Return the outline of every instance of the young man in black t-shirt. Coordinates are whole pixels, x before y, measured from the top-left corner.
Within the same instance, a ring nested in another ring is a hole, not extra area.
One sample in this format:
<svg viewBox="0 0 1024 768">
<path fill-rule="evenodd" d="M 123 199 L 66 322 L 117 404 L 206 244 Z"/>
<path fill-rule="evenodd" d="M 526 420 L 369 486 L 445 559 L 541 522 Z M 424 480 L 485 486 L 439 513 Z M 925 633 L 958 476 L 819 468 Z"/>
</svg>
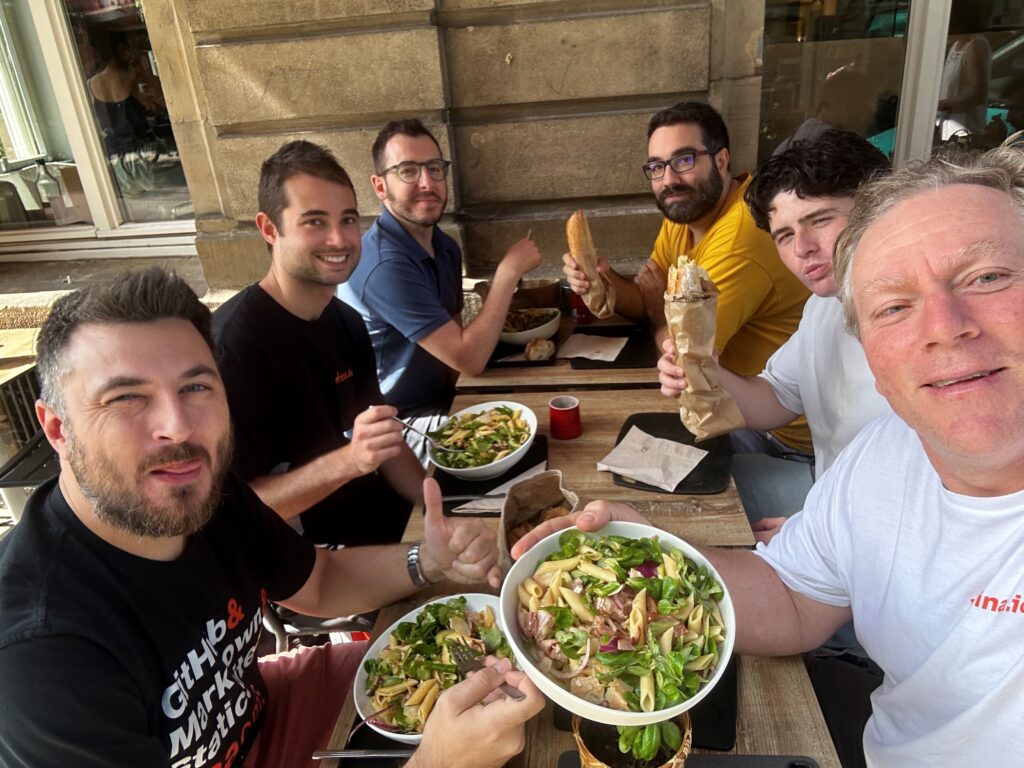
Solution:
<svg viewBox="0 0 1024 768">
<path fill-rule="evenodd" d="M 255 662 L 262 610 L 268 598 L 307 615 L 337 615 L 370 610 L 405 597 L 431 580 L 498 581 L 493 534 L 479 521 L 451 521 L 441 515 L 439 491 L 433 480 L 423 484 L 426 503 L 425 538 L 418 549 L 402 545 L 316 550 L 259 501 L 246 484 L 226 473 L 232 448 L 227 401 L 214 359 L 208 312 L 182 280 L 155 269 L 70 294 L 56 302 L 38 340 L 42 397 L 35 407 L 46 437 L 59 455 L 61 473 L 32 496 L 21 523 L 0 542 L 0 765 L 113 767 L 302 766 L 327 739 L 363 648 L 360 644 L 328 645 Z M 523 676 L 496 665 L 442 694 L 411 766 L 496 767 L 521 748 L 524 722 L 544 705 L 541 695 Z M 484 707 L 474 706 L 506 679 L 528 694 L 523 702 L 503 698 Z M 302 724 L 298 732 L 280 727 L 282 722 Z M 334 698 L 302 697 L 311 690 Z"/>
<path fill-rule="evenodd" d="M 214 314 L 213 331 L 236 432 L 235 470 L 250 483 L 262 500 L 286 520 L 300 515 L 305 535 L 318 544 L 392 543 L 401 539 L 413 502 L 418 501 L 424 470 L 402 439 L 402 425 L 392 418 L 398 411 L 385 405 L 377 381 L 377 368 L 370 340 L 360 315 L 333 296 L 336 286 L 348 279 L 360 256 L 359 216 L 351 180 L 328 150 L 306 141 L 293 141 L 283 146 L 262 164 L 256 225 L 268 245 L 272 260 L 267 276 L 229 300 Z"/>
</svg>

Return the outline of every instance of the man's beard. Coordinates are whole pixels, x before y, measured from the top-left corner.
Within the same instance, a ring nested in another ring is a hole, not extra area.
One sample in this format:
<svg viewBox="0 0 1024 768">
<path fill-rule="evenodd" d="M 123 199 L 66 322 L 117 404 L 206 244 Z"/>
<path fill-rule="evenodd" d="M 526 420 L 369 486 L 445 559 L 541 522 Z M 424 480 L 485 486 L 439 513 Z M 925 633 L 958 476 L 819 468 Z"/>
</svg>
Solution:
<svg viewBox="0 0 1024 768">
<path fill-rule="evenodd" d="M 437 224 L 443 213 L 447 201 L 447 197 L 434 193 L 420 193 L 408 202 L 400 202 L 388 187 L 387 192 L 387 198 L 392 214 L 398 218 L 421 227 L 431 227 Z M 412 209 L 417 197 L 428 197 L 433 197 L 441 202 L 437 216 L 420 216 L 414 213 Z"/>
<path fill-rule="evenodd" d="M 67 459 L 81 492 L 94 506 L 96 515 L 106 523 L 130 535 L 155 538 L 189 535 L 201 529 L 209 520 L 220 501 L 222 484 L 227 473 L 232 452 L 232 437 L 229 431 L 218 445 L 215 464 L 206 449 L 187 443 L 167 447 L 148 456 L 135 468 L 134 477 L 102 450 L 86 451 L 70 429 L 66 429 Z M 211 469 L 210 491 L 203 496 L 194 485 L 186 484 L 170 488 L 171 500 L 165 504 L 153 503 L 138 491 L 150 469 L 170 463 L 191 461 L 199 459 Z"/>
<path fill-rule="evenodd" d="M 724 187 L 723 179 L 716 166 L 712 162 L 711 173 L 707 179 L 697 182 L 692 186 L 685 184 L 678 184 L 662 189 L 655 201 L 657 205 L 667 219 L 678 224 L 688 224 L 699 220 L 712 211 L 720 200 Z M 673 203 L 664 203 L 664 197 L 679 191 L 689 192 L 689 196 Z"/>
</svg>

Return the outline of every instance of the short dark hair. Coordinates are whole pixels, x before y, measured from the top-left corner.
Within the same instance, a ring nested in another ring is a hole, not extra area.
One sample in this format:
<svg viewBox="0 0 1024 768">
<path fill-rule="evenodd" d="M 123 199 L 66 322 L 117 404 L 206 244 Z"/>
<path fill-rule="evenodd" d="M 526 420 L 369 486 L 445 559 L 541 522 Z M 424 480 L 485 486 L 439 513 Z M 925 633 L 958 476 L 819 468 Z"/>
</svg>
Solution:
<svg viewBox="0 0 1024 768">
<path fill-rule="evenodd" d="M 695 124 L 700 127 L 702 140 L 706 149 L 729 149 L 730 145 L 728 130 L 722 117 L 714 108 L 704 102 L 680 102 L 656 113 L 649 122 L 647 134 L 648 140 L 656 130 L 663 127 L 681 124 Z"/>
<path fill-rule="evenodd" d="M 330 150 L 309 141 L 295 140 L 285 144 L 262 163 L 258 192 L 258 210 L 264 213 L 279 230 L 281 226 L 281 215 L 288 203 L 284 185 L 287 180 L 299 174 L 304 174 L 339 184 L 355 191 L 350 177 Z"/>
<path fill-rule="evenodd" d="M 412 137 L 423 136 L 429 137 L 438 149 L 439 154 L 443 154 L 436 138 L 424 124 L 418 118 L 408 118 L 389 122 L 378 134 L 372 148 L 372 155 L 375 172 L 379 176 L 384 170 L 383 159 L 386 146 L 390 139 L 396 135 L 403 135 Z"/>
<path fill-rule="evenodd" d="M 852 132 L 829 129 L 810 142 L 795 142 L 784 151 L 765 160 L 757 170 L 743 196 L 759 229 L 770 231 L 769 214 L 773 209 L 773 201 L 780 192 L 792 192 L 801 198 L 831 197 L 835 198 L 852 197 L 860 186 L 873 178 L 890 170 L 890 162 L 884 154 L 862 137 Z"/>
<path fill-rule="evenodd" d="M 211 332 L 211 313 L 188 284 L 175 273 L 155 267 L 140 271 L 122 273 L 109 282 L 86 287 L 63 296 L 55 301 L 37 336 L 37 371 L 40 382 L 42 399 L 64 417 L 64 401 L 60 383 L 63 376 L 62 354 L 75 329 L 85 324 L 143 323 L 166 319 L 184 319 L 192 324 L 213 353 L 214 344 Z"/>
</svg>

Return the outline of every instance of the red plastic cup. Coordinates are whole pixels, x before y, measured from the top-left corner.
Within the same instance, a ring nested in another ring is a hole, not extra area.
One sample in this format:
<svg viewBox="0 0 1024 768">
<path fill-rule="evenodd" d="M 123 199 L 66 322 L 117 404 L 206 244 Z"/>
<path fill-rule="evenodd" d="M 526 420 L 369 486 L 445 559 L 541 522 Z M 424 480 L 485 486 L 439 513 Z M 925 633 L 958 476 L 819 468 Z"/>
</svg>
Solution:
<svg viewBox="0 0 1024 768">
<path fill-rule="evenodd" d="M 570 440 L 578 437 L 583 433 L 580 412 L 580 403 L 577 398 L 570 396 L 559 396 L 549 400 L 549 417 L 550 433 L 553 438 L 564 440 Z"/>
<path fill-rule="evenodd" d="M 574 324 L 579 325 L 591 323 L 595 318 L 580 295 L 573 292 L 571 298 L 571 318 Z"/>
</svg>

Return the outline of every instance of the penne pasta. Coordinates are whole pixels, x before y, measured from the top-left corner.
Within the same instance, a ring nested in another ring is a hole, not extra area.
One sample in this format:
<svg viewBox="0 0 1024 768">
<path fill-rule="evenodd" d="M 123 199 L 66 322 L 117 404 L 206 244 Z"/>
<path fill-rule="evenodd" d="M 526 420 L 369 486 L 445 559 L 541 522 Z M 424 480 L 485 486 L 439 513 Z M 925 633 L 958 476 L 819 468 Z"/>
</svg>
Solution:
<svg viewBox="0 0 1024 768">
<path fill-rule="evenodd" d="M 423 682 L 413 690 L 411 694 L 405 702 L 405 706 L 416 706 L 420 704 L 428 693 L 432 688 L 438 686 L 437 681 L 433 678 Z"/>
<path fill-rule="evenodd" d="M 640 677 L 639 681 L 640 703 L 641 710 L 645 712 L 650 712 L 654 710 L 655 706 L 655 683 L 653 674 L 648 674 Z"/>
<path fill-rule="evenodd" d="M 583 602 L 579 595 L 567 588 L 561 586 L 560 591 L 566 603 L 580 620 L 588 624 L 593 623 L 595 617 L 593 613 Z"/>
<path fill-rule="evenodd" d="M 527 577 L 520 586 L 521 588 L 525 589 L 528 594 L 539 596 L 543 593 L 543 588 L 531 577 Z"/>
<path fill-rule="evenodd" d="M 521 606 L 528 610 L 529 610 L 530 598 L 534 596 L 523 587 L 523 585 L 519 585 L 517 588 L 517 595 Z"/>
<path fill-rule="evenodd" d="M 440 694 L 440 686 L 433 686 L 428 692 L 419 706 L 419 723 L 424 725 L 436 702 Z"/>
<path fill-rule="evenodd" d="M 577 567 L 581 559 L 578 555 L 569 559 L 542 562 L 537 568 L 534 573 L 534 579 L 543 574 L 558 571 L 569 571 Z"/>
<path fill-rule="evenodd" d="M 581 560 L 577 566 L 580 571 L 595 578 L 608 583 L 618 583 L 618 577 L 615 572 L 605 568 L 600 567 L 586 560 Z"/>
</svg>

